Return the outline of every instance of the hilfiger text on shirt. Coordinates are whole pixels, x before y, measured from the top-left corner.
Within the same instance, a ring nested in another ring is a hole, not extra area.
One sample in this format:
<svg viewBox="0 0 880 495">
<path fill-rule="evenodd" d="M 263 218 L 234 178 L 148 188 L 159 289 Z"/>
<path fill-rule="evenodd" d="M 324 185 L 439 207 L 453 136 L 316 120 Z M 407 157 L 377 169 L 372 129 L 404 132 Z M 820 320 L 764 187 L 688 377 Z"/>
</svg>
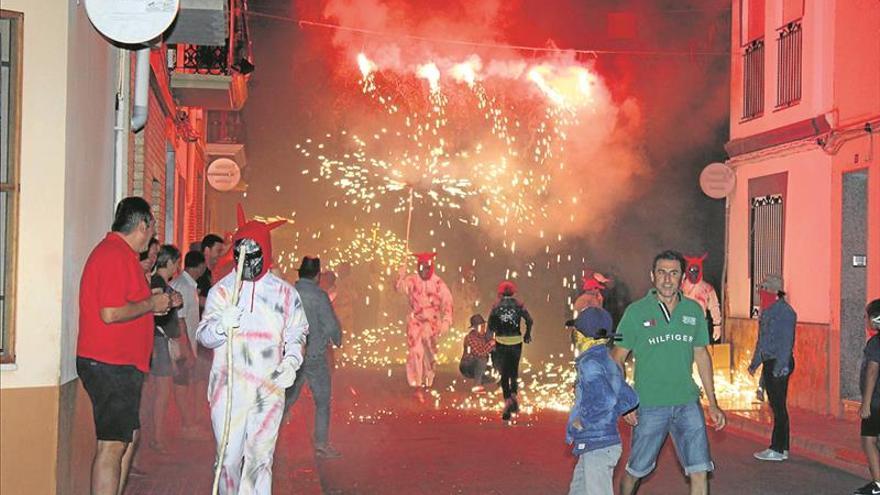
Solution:
<svg viewBox="0 0 880 495">
<path fill-rule="evenodd" d="M 682 342 L 692 342 L 694 338 L 692 335 L 688 335 L 667 333 L 667 334 L 648 338 L 648 343 L 651 345 L 656 345 L 662 343 L 673 341 Z"/>
</svg>

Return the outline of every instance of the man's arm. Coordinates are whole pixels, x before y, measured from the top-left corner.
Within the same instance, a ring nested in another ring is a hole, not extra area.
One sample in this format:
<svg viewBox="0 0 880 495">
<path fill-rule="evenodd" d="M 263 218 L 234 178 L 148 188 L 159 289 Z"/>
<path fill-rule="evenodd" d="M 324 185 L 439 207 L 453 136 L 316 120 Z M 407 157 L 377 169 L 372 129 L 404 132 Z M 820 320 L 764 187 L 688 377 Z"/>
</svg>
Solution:
<svg viewBox="0 0 880 495">
<path fill-rule="evenodd" d="M 331 303 L 329 296 L 324 292 L 322 291 L 321 295 L 324 308 L 320 315 L 322 327 L 327 333 L 333 344 L 338 347 L 341 345 L 341 330 L 339 322 Z"/>
<path fill-rule="evenodd" d="M 303 361 L 304 351 L 307 336 L 309 332 L 309 325 L 306 317 L 301 298 L 296 292 L 291 306 L 289 309 L 289 316 L 282 331 L 282 335 L 284 343 L 283 359 L 292 361 L 295 370 L 298 370 Z"/>
<path fill-rule="evenodd" d="M 714 381 L 711 356 L 705 346 L 694 348 L 694 362 L 696 363 L 701 381 L 708 400 L 708 413 L 714 424 L 716 430 L 722 429 L 726 424 L 726 418 L 723 412 L 718 405 L 716 399 L 714 389 Z"/>
<path fill-rule="evenodd" d="M 874 393 L 880 372 L 880 364 L 876 361 L 868 361 L 867 366 L 865 384 L 865 389 L 863 393 L 860 411 L 860 417 L 864 419 L 870 418 L 872 397 Z"/>
<path fill-rule="evenodd" d="M 169 294 L 160 293 L 151 295 L 151 296 L 141 301 L 131 302 L 119 307 L 108 307 L 100 309 L 100 317 L 104 323 L 109 324 L 125 322 L 133 320 L 151 312 L 158 313 L 166 312 L 169 308 L 170 304 L 170 298 Z"/>
<path fill-rule="evenodd" d="M 453 300 L 452 295 L 447 285 L 441 279 L 439 294 L 441 306 L 443 313 L 442 323 L 444 332 L 453 326 Z"/>
<path fill-rule="evenodd" d="M 222 315 L 224 308 L 231 304 L 231 294 L 227 294 L 226 289 L 218 285 L 209 292 L 203 316 L 195 333 L 196 339 L 200 344 L 209 349 L 214 349 L 220 346 L 226 342 L 229 329 L 225 328 L 223 324 Z"/>
<path fill-rule="evenodd" d="M 611 359 L 616 362 L 621 371 L 623 378 L 626 376 L 625 369 L 625 362 L 631 350 L 616 344 L 611 351 Z M 638 412 L 636 409 L 624 414 L 623 418 L 628 425 L 635 426 L 638 424 Z"/>
<path fill-rule="evenodd" d="M 630 350 L 615 344 L 611 352 L 612 359 L 616 362 L 625 378 L 625 362 L 630 352 Z"/>
<path fill-rule="evenodd" d="M 184 356 L 189 360 L 195 358 L 193 351 L 193 347 L 188 335 L 187 330 L 186 322 L 184 318 L 180 317 L 178 321 L 180 332 L 179 343 L 181 348 L 187 348 L 183 352 Z"/>
</svg>

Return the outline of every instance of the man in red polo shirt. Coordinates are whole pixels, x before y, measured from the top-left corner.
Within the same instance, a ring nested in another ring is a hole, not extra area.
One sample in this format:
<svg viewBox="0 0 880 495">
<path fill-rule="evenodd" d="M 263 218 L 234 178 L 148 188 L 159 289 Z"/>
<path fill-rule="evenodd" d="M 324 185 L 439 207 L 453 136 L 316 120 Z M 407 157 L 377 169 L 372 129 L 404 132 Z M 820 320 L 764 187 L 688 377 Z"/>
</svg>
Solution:
<svg viewBox="0 0 880 495">
<path fill-rule="evenodd" d="M 155 231 L 155 222 L 148 202 L 139 197 L 127 197 L 118 204 L 111 232 L 94 248 L 84 267 L 81 279 L 79 305 L 79 327 L 77 357 L 77 372 L 92 402 L 97 440 L 97 447 L 92 467 L 92 495 L 122 493 L 136 445 L 139 426 L 139 406 L 144 374 L 148 372 L 153 342 L 153 314 L 167 313 L 171 302 L 169 294 L 152 294 L 139 263 L 139 253 L 145 250 Z"/>
</svg>

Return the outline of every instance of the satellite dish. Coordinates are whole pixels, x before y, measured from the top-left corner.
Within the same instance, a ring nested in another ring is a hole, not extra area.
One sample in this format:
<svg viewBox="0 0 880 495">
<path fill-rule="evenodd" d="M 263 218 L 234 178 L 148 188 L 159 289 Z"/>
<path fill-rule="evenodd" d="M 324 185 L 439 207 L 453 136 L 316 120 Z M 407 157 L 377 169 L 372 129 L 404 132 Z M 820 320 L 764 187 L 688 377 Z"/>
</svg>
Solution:
<svg viewBox="0 0 880 495">
<path fill-rule="evenodd" d="M 699 177 L 699 181 L 702 191 L 708 196 L 715 199 L 721 199 L 727 197 L 733 190 L 735 185 L 736 179 L 734 171 L 728 166 L 722 163 L 715 162 L 708 165 L 703 169 Z"/>
<path fill-rule="evenodd" d="M 240 181 L 241 177 L 240 169 L 236 162 L 228 158 L 218 158 L 209 165 L 207 171 L 207 179 L 210 185 L 216 190 L 222 192 L 230 191 L 236 187 Z"/>
<path fill-rule="evenodd" d="M 115 42 L 126 44 L 140 44 L 148 42 L 158 37 L 167 30 L 176 17 L 180 0 L 85 0 L 85 8 L 88 16 L 93 25 L 102 35 Z"/>
</svg>

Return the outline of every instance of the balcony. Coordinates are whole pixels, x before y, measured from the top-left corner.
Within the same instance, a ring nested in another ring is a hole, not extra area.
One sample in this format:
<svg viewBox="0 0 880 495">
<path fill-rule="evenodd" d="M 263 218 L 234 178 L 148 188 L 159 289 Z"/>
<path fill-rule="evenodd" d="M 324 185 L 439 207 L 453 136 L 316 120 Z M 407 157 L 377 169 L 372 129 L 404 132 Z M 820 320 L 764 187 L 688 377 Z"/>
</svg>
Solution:
<svg viewBox="0 0 880 495">
<path fill-rule="evenodd" d="M 229 31 L 229 25 L 227 11 L 229 7 L 229 0 L 181 0 L 178 15 L 173 25 L 168 31 L 165 41 L 169 44 L 177 44 L 182 43 L 213 46 L 225 44 Z"/>
<path fill-rule="evenodd" d="M 243 13 L 246 9 L 245 0 L 230 0 L 231 12 L 229 25 L 231 33 L 220 46 L 178 42 L 175 46 L 169 46 L 168 65 L 170 76 L 170 85 L 175 96 L 183 106 L 201 107 L 210 110 L 238 110 L 242 108 L 248 96 L 248 75 L 254 68 L 249 36 Z"/>
<path fill-rule="evenodd" d="M 763 114 L 764 106 L 764 39 L 757 39 L 746 46 L 743 55 L 743 102 L 742 121 L 753 119 L 759 117 Z"/>
<path fill-rule="evenodd" d="M 206 151 L 211 160 L 220 157 L 226 157 L 232 159 L 243 169 L 246 165 L 246 157 L 244 147 L 246 138 L 245 131 L 245 125 L 239 112 L 231 111 L 207 111 L 207 130 Z"/>
</svg>

